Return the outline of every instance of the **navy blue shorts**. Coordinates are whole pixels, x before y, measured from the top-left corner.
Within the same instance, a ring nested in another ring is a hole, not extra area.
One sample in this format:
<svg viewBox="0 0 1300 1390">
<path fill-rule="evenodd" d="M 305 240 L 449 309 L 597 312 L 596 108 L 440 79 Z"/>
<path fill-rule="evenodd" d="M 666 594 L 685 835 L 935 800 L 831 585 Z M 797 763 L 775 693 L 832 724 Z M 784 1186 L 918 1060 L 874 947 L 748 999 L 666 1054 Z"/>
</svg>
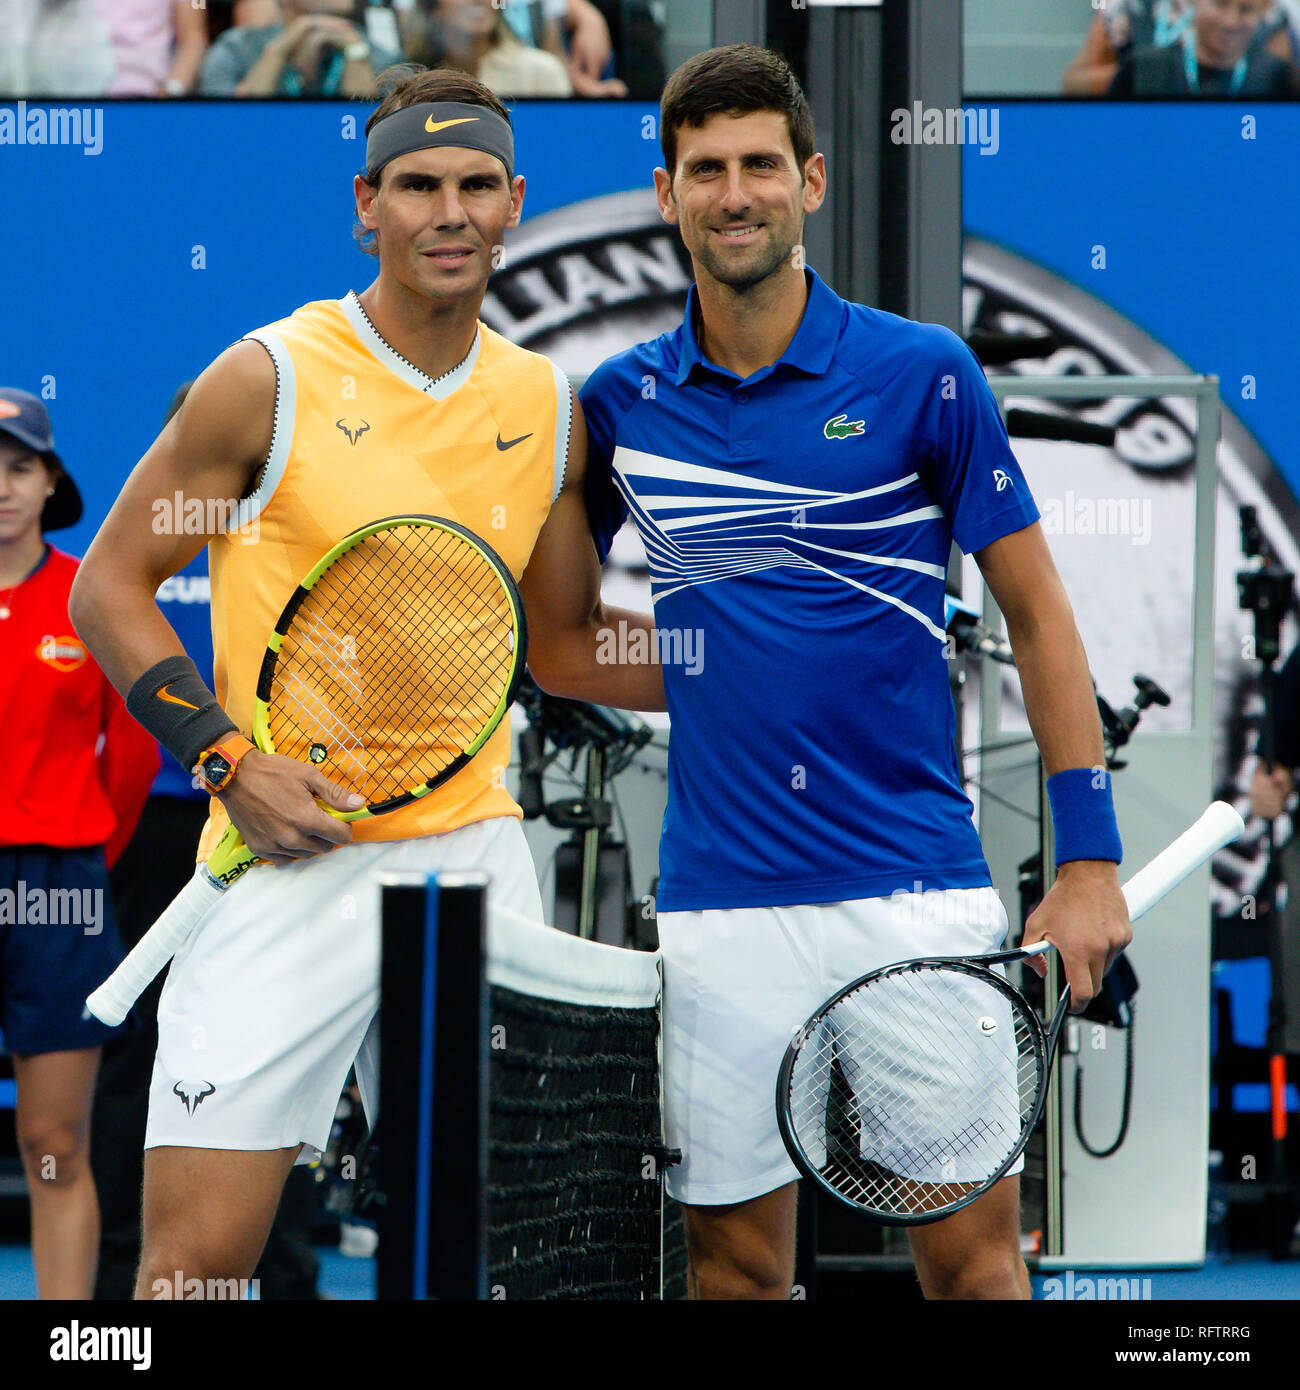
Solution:
<svg viewBox="0 0 1300 1390">
<path fill-rule="evenodd" d="M 124 1030 L 124 1025 L 113 1029 L 84 1013 L 85 998 L 110 975 L 123 956 L 102 848 L 60 849 L 41 846 L 0 847 L 0 1029 L 9 1052 L 26 1055 L 94 1047 Z"/>
</svg>

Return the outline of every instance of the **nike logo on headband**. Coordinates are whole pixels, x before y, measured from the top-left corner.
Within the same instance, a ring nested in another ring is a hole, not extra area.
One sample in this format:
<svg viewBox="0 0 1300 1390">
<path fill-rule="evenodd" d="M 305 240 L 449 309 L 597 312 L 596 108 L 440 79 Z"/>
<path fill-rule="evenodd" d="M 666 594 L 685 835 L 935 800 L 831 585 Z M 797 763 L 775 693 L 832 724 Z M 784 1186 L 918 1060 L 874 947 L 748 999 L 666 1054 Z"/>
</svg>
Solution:
<svg viewBox="0 0 1300 1390">
<path fill-rule="evenodd" d="M 436 123 L 431 115 L 426 121 L 424 127 L 427 132 L 434 133 L 453 125 L 477 121 L 479 118 L 453 118 Z"/>
</svg>

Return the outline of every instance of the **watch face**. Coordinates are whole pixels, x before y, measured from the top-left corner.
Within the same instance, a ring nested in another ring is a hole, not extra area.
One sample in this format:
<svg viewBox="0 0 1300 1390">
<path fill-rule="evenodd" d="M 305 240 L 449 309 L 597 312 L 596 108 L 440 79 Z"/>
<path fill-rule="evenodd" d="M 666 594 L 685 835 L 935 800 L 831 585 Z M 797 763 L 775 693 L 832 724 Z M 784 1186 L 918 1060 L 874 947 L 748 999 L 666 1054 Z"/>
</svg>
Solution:
<svg viewBox="0 0 1300 1390">
<path fill-rule="evenodd" d="M 202 767 L 205 780 L 212 786 L 219 786 L 228 775 L 231 769 L 231 765 L 228 759 L 217 753 L 212 753 L 204 760 Z"/>
</svg>

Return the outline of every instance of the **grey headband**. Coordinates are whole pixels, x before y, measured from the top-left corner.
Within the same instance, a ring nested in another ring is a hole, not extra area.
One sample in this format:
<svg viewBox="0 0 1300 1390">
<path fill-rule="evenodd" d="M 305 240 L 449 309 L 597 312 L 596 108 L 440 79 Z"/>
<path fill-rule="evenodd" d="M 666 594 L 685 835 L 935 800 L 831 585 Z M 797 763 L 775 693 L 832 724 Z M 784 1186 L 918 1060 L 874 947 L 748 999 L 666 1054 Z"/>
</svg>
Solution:
<svg viewBox="0 0 1300 1390">
<path fill-rule="evenodd" d="M 376 123 L 368 133 L 366 157 L 366 179 L 372 183 L 384 166 L 394 158 L 419 149 L 446 146 L 479 149 L 497 158 L 504 164 L 508 178 L 513 178 L 513 134 L 509 123 L 493 110 L 479 105 L 456 102 L 419 103 L 397 110 Z"/>
</svg>

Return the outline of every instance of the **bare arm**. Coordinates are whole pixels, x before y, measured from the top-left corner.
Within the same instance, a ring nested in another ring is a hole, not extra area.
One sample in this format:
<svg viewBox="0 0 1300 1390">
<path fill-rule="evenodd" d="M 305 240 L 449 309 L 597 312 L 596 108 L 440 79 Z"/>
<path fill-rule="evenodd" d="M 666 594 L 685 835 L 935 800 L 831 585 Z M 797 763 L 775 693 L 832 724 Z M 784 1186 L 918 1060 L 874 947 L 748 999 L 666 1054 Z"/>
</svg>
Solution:
<svg viewBox="0 0 1300 1390">
<path fill-rule="evenodd" d="M 169 78 L 182 83 L 184 92 L 191 92 L 195 85 L 204 54 L 208 46 L 207 18 L 205 9 L 196 7 L 191 0 L 176 0 L 173 9 L 176 41 L 170 70 Z"/>
<path fill-rule="evenodd" d="M 1294 51 L 1289 23 L 1283 24 L 1271 37 L 1266 47 L 1266 51 L 1286 62 L 1293 62 L 1296 56 Z"/>
<path fill-rule="evenodd" d="M 290 30 L 286 29 L 283 33 L 270 40 L 256 61 L 233 91 L 235 96 L 269 96 L 277 93 L 282 72 L 288 61 L 293 42 L 289 42 Z"/>
<path fill-rule="evenodd" d="M 1020 677 L 1026 712 L 1048 776 L 1070 768 L 1105 766 L 1102 732 L 1085 652 L 1071 608 L 1039 524 L 1034 524 L 988 545 L 975 556 L 985 580 L 1005 618 Z M 1076 1011 L 1099 991 L 1104 973 L 1132 936 L 1115 863 L 1105 860 L 1079 860 L 1060 865 L 1056 882 L 1028 922 L 1024 944 L 1045 938 L 1058 946 Z"/>
<path fill-rule="evenodd" d="M 617 78 L 603 79 L 602 75 L 612 55 L 610 31 L 603 15 L 590 0 L 569 0 L 564 23 L 569 33 L 569 52 L 567 56 L 558 34 L 558 25 L 548 24 L 542 45 L 567 63 L 574 91 L 577 95 L 595 97 L 618 97 L 627 95 L 627 85 Z"/>
<path fill-rule="evenodd" d="M 117 690 L 125 696 L 140 675 L 166 657 L 184 654 L 182 645 L 153 598 L 162 582 L 185 566 L 207 542 L 211 534 L 187 534 L 175 515 L 175 498 L 203 500 L 205 516 L 217 511 L 207 503 L 231 502 L 242 495 L 269 448 L 275 396 L 275 371 L 265 350 L 255 342 L 242 342 L 228 349 L 197 379 L 183 407 L 166 426 L 129 477 L 80 566 L 71 592 L 69 609 L 72 622 Z"/>
<path fill-rule="evenodd" d="M 1110 41 L 1104 19 L 1098 14 L 1093 20 L 1081 49 L 1067 68 L 1063 78 L 1062 92 L 1067 95 L 1086 96 L 1104 95 L 1115 75 L 1118 65 L 1118 56 Z"/>
<path fill-rule="evenodd" d="M 236 96 L 264 96 L 277 94 L 285 65 L 294 64 L 304 73 L 312 73 L 319 66 L 324 49 L 329 45 L 343 51 L 349 44 L 365 39 L 363 33 L 355 26 L 339 17 L 314 13 L 299 16 L 290 22 L 279 35 L 270 41 L 260 57 L 236 88 Z M 375 74 L 369 57 L 346 60 L 340 77 L 339 96 L 367 96 L 374 86 Z"/>
<path fill-rule="evenodd" d="M 184 504 L 202 501 L 205 515 L 216 520 L 230 514 L 269 450 L 275 398 L 275 373 L 269 357 L 257 342 L 240 342 L 228 349 L 197 379 L 184 404 L 132 472 L 78 570 L 69 599 L 70 619 L 105 673 L 124 698 L 141 675 L 169 656 L 184 656 L 184 648 L 154 600 L 159 585 L 191 560 L 213 534 L 187 534 L 176 515 L 176 497 Z M 250 752 L 221 799 L 252 850 L 272 863 L 287 862 L 351 840 L 350 826 L 320 811 L 313 798 L 318 797 L 339 809 L 350 808 L 346 793 L 304 762 Z"/>
<path fill-rule="evenodd" d="M 1101 765 L 1104 760 L 1102 731 L 1085 652 L 1068 599 L 1039 525 L 1035 524 L 991 544 L 975 556 L 985 579 L 1006 620 L 1008 636 L 1016 656 L 1026 711 L 1048 775 L 1068 768 Z"/>
<path fill-rule="evenodd" d="M 583 499 L 587 446 L 586 423 L 576 397 L 565 482 L 542 529 L 520 586 L 530 628 L 529 666 L 539 685 L 554 695 L 633 710 L 665 710 L 662 669 L 659 664 L 620 664 L 607 658 L 629 648 L 617 640 L 620 623 L 628 634 L 638 629 L 648 634 L 642 650 L 656 651 L 653 616 L 605 606 L 600 598 L 600 570 Z"/>
</svg>

